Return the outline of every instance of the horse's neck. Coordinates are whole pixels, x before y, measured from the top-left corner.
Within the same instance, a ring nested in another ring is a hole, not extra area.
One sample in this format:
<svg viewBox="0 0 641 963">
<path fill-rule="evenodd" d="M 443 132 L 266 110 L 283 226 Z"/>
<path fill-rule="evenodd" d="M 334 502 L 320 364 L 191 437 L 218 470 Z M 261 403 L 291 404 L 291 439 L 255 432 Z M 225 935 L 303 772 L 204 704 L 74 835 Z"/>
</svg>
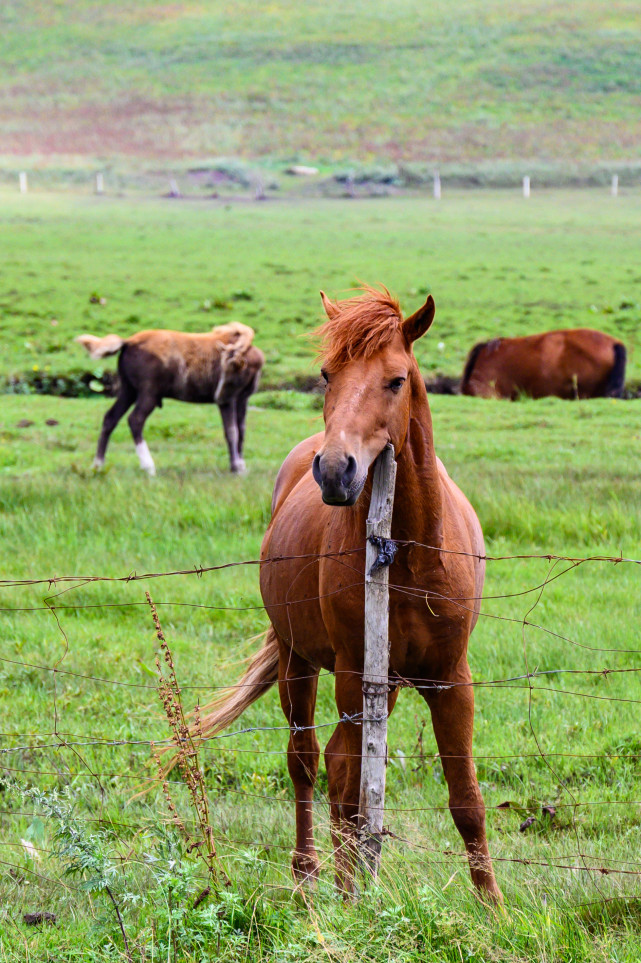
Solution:
<svg viewBox="0 0 641 963">
<path fill-rule="evenodd" d="M 397 459 L 397 472 L 394 511 L 394 537 L 438 545 L 442 542 L 443 522 L 442 485 L 433 443 L 432 422 L 425 386 L 417 366 L 411 372 L 411 414 L 407 437 Z"/>
</svg>

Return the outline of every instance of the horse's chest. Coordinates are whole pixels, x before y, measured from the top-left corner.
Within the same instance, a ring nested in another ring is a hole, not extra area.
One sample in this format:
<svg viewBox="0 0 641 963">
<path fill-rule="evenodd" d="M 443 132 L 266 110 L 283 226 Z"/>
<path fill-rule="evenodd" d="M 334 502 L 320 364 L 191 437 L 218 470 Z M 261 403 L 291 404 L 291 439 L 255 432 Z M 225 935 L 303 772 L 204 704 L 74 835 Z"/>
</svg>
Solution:
<svg viewBox="0 0 641 963">
<path fill-rule="evenodd" d="M 393 671 L 405 677 L 432 678 L 451 669 L 464 652 L 469 634 L 469 610 L 449 600 L 455 593 L 447 589 L 441 572 L 428 573 L 423 584 L 417 587 L 413 574 L 402 566 L 394 564 L 390 569 L 389 635 L 390 643 L 390 665 Z M 364 617 L 365 595 L 363 574 L 349 566 L 339 577 L 328 565 L 326 575 L 320 582 L 323 613 L 335 651 L 349 661 L 362 664 L 364 645 Z"/>
</svg>

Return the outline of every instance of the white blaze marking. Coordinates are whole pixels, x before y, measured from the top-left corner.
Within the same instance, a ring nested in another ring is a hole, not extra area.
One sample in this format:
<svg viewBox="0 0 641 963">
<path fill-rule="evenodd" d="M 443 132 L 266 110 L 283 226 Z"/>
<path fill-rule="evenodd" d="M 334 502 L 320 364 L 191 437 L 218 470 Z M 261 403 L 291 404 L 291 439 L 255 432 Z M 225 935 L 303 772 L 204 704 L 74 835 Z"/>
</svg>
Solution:
<svg viewBox="0 0 641 963">
<path fill-rule="evenodd" d="M 92 468 L 96 469 L 101 469 L 104 465 L 104 459 L 102 458 L 98 458 L 97 455 L 94 459 Z"/>
<path fill-rule="evenodd" d="M 155 475 L 155 465 L 146 442 L 144 440 L 134 446 L 139 458 L 141 468 L 148 472 L 151 476 Z"/>
</svg>

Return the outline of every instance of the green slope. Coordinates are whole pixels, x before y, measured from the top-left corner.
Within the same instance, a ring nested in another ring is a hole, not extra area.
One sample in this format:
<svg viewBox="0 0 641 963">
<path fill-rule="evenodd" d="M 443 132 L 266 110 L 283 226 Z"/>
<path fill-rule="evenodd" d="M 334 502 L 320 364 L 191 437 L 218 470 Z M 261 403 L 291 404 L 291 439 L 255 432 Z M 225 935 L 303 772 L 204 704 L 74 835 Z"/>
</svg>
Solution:
<svg viewBox="0 0 641 963">
<path fill-rule="evenodd" d="M 3 153 L 17 155 L 50 154 L 181 158 L 232 155 L 258 157 L 441 162 L 523 157 L 582 160 L 633 157 L 641 144 L 641 7 L 630 1 L 580 0 L 572 4 L 518 0 L 511 4 L 462 0 L 378 0 L 303 4 L 289 0 L 272 3 L 166 3 L 113 0 L 23 0 L 0 8 L 0 121 L 4 128 Z"/>
</svg>

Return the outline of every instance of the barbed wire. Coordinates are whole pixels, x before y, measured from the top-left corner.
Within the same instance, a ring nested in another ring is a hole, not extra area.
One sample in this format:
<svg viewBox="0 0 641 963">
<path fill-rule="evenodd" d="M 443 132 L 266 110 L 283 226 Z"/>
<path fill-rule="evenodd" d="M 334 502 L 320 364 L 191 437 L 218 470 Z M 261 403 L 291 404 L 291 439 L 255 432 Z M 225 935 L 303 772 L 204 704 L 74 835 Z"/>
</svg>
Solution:
<svg viewBox="0 0 641 963">
<path fill-rule="evenodd" d="M 45 739 L 49 741 L 0 747 L 0 755 L 70 750 L 80 764 L 73 770 L 67 764 L 53 769 L 0 766 L 0 771 L 10 774 L 96 780 L 103 800 L 118 788 L 103 786 L 101 779 L 141 782 L 148 777 L 131 771 L 124 772 L 95 770 L 79 753 L 80 749 L 148 748 L 173 744 L 170 738 L 114 738 L 104 735 L 94 738 L 58 728 L 56 689 L 58 677 L 70 677 L 95 684 L 137 690 L 157 690 L 157 684 L 108 678 L 61 667 L 69 652 L 68 640 L 59 616 L 68 611 L 147 606 L 145 601 L 117 601 L 68 604 L 59 602 L 60 596 L 97 583 L 126 583 L 177 576 L 201 576 L 233 568 L 305 560 L 311 564 L 324 557 L 355 572 L 359 579 L 328 594 L 304 599 L 289 598 L 278 605 L 289 606 L 311 602 L 363 586 L 363 570 L 349 563 L 349 557 L 364 553 L 364 547 L 336 552 L 275 557 L 267 560 L 251 559 L 168 571 L 116 576 L 53 576 L 48 578 L 0 580 L 0 588 L 63 587 L 57 595 L 45 597 L 43 606 L 1 606 L 0 613 L 46 612 L 53 614 L 66 646 L 54 664 L 0 657 L 7 666 L 50 673 L 54 681 L 54 726 L 52 732 L 0 732 L 0 738 Z M 622 556 L 592 555 L 584 557 L 546 553 L 495 555 L 455 552 L 410 540 L 396 542 L 401 547 L 413 547 L 427 551 L 461 555 L 491 562 L 514 560 L 542 560 L 552 564 L 546 578 L 521 591 L 484 596 L 482 601 L 512 600 L 537 594 L 524 619 L 483 611 L 480 617 L 501 620 L 522 627 L 526 672 L 517 675 L 452 683 L 448 679 L 390 676 L 387 681 L 391 689 L 407 685 L 419 689 L 443 690 L 458 686 L 511 688 L 527 691 L 530 729 L 538 750 L 530 753 L 451 755 L 428 751 L 402 753 L 402 759 L 433 763 L 443 759 L 502 760 L 541 760 L 551 771 L 562 794 L 571 790 L 549 761 L 566 759 L 628 761 L 641 759 L 641 753 L 627 751 L 582 753 L 543 750 L 532 723 L 532 699 L 539 692 L 615 703 L 640 704 L 641 699 L 536 684 L 538 680 L 556 676 L 583 676 L 605 682 L 612 677 L 638 677 L 641 666 L 528 668 L 525 632 L 530 629 L 586 650 L 641 655 L 641 650 L 588 646 L 528 619 L 549 584 L 588 563 L 641 565 L 641 560 Z M 577 841 L 577 853 L 552 855 L 548 861 L 534 857 L 493 855 L 493 862 L 585 873 L 601 879 L 612 874 L 638 878 L 641 874 L 641 862 L 587 853 L 580 844 L 576 812 L 607 807 L 641 807 L 641 799 L 579 799 L 566 802 L 554 801 L 553 810 L 570 812 Z M 229 740 L 254 733 L 293 731 L 289 725 L 249 726 L 209 737 L 200 749 L 206 753 L 240 753 L 283 756 L 282 750 L 230 745 Z M 326 808 L 327 797 L 297 800 L 289 794 L 256 793 L 241 787 L 223 786 L 218 796 L 290 806 L 297 802 Z M 391 584 L 389 590 L 431 602 L 445 601 L 465 609 L 482 600 L 476 597 L 449 598 L 426 587 Z M 263 605 L 220 605 L 168 600 L 155 605 L 229 612 L 265 611 Z M 467 853 L 426 846 L 386 829 L 385 836 L 405 845 L 447 858 L 470 859 Z M 148 828 L 151 823 L 134 823 L 111 819 L 111 815 L 88 816 L 79 813 L 75 818 L 136 833 Z M 440 813 L 477 807 L 440 805 L 402 807 L 385 805 L 388 814 Z M 362 725 L 363 713 L 351 713 L 337 719 L 294 728 L 295 732 L 329 728 L 341 724 Z M 248 683 L 217 684 L 193 682 L 180 685 L 183 690 L 232 691 Z M 271 841 L 265 844 L 252 840 L 234 840 L 220 833 L 217 838 L 233 845 L 290 848 Z M 520 806 L 511 802 L 479 807 L 486 811 L 535 811 L 531 805 Z M 52 883 L 62 882 L 0 859 L 0 863 Z M 336 672 L 324 671 L 295 679 L 322 677 L 344 673 L 363 676 L 357 669 L 341 669 Z M 1 815 L 34 818 L 37 813 L 4 809 Z M 145 862 L 131 855 L 112 857 L 120 861 Z M 171 786 L 183 785 L 181 779 L 171 779 Z M 0 845 L 20 847 L 20 843 L 4 842 Z"/>
</svg>

